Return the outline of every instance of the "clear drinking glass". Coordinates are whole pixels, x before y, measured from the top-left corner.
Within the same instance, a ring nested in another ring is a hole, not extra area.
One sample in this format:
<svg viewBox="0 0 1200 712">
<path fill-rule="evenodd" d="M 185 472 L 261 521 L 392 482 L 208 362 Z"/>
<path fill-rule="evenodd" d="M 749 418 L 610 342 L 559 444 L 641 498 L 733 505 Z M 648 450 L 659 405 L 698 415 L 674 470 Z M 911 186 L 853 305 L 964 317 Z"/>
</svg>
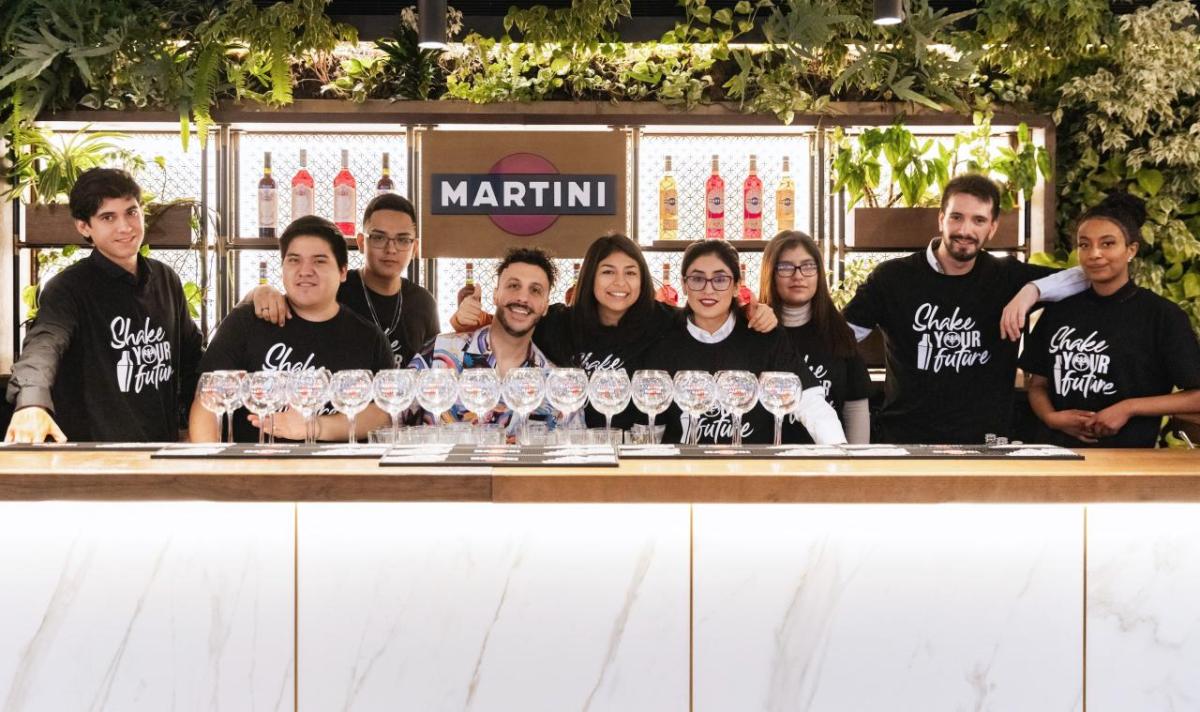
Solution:
<svg viewBox="0 0 1200 712">
<path fill-rule="evenodd" d="M 732 445 L 742 445 L 742 416 L 754 408 L 758 400 L 758 379 L 753 373 L 743 370 L 725 370 L 718 372 L 716 378 L 718 397 L 718 404 L 731 415 L 733 429 Z"/>
<path fill-rule="evenodd" d="M 325 368 L 310 368 L 291 371 L 287 381 L 287 404 L 304 418 L 306 423 L 305 444 L 311 445 L 316 443 L 316 416 L 329 399 L 330 374 Z"/>
<path fill-rule="evenodd" d="M 634 373 L 631 383 L 632 400 L 636 408 L 648 416 L 648 432 L 647 436 L 651 442 L 657 441 L 654 428 L 656 415 L 666 410 L 672 401 L 674 390 L 672 377 L 666 371 L 658 370 L 639 370 Z"/>
<path fill-rule="evenodd" d="M 371 371 L 363 369 L 347 369 L 335 373 L 331 379 L 330 390 L 331 402 L 337 410 L 347 416 L 349 423 L 349 444 L 357 444 L 355 425 L 356 417 L 372 400 L 373 377 Z"/>
<path fill-rule="evenodd" d="M 445 368 L 432 368 L 419 371 L 416 382 L 416 399 L 419 405 L 433 416 L 434 425 L 439 425 L 441 421 L 441 416 L 452 407 L 458 397 L 458 382 L 456 370 Z"/>
<path fill-rule="evenodd" d="M 463 370 L 459 375 L 459 399 L 467 410 L 476 415 L 477 422 L 483 423 L 487 414 L 497 407 L 500 399 L 501 387 L 501 382 L 497 371 L 492 368 L 474 368 Z"/>
<path fill-rule="evenodd" d="M 215 390 L 216 395 L 220 398 L 226 418 L 226 441 L 233 443 L 233 417 L 236 410 L 241 407 L 241 383 L 246 374 L 244 370 L 218 370 L 212 372 L 211 388 Z"/>
<path fill-rule="evenodd" d="M 226 412 L 221 392 L 218 386 L 216 372 L 205 372 L 200 375 L 197 386 L 197 396 L 202 406 L 216 416 L 218 428 L 218 438 L 222 439 L 222 418 Z"/>
<path fill-rule="evenodd" d="M 589 380 L 585 370 L 577 368 L 552 368 L 546 376 L 546 398 L 550 405 L 561 413 L 563 423 L 569 422 L 571 416 L 580 410 L 586 403 L 588 395 Z"/>
<path fill-rule="evenodd" d="M 766 409 L 774 415 L 775 419 L 774 442 L 776 446 L 781 445 L 783 417 L 793 409 L 798 403 L 798 396 L 801 386 L 800 378 L 794 373 L 788 372 L 763 372 L 759 378 L 759 400 Z"/>
<path fill-rule="evenodd" d="M 713 407 L 716 401 L 717 389 L 715 378 L 710 372 L 685 370 L 677 372 L 674 378 L 674 401 L 689 417 L 689 430 L 682 442 L 691 445 L 699 444 L 699 416 Z"/>
<path fill-rule="evenodd" d="M 416 371 L 412 369 L 384 369 L 376 374 L 373 383 L 373 394 L 376 405 L 389 414 L 391 421 L 392 442 L 396 443 L 399 438 L 399 414 L 410 407 L 415 397 Z"/>
<path fill-rule="evenodd" d="M 606 429 L 612 429 L 612 416 L 623 411 L 629 404 L 631 397 L 631 383 L 627 372 L 623 369 L 597 369 L 592 375 L 589 385 L 589 400 L 594 408 L 606 416 Z"/>
<path fill-rule="evenodd" d="M 272 418 L 275 411 L 282 407 L 286 400 L 287 372 L 277 371 L 259 371 L 249 374 L 241 381 L 242 400 L 246 408 L 258 416 L 260 425 L 258 443 L 264 444 L 264 432 L 271 432 L 271 442 L 273 442 L 272 428 L 267 425 L 268 418 Z"/>
<path fill-rule="evenodd" d="M 503 390 L 503 397 L 507 407 L 521 418 L 518 441 L 524 440 L 525 430 L 529 414 L 538 408 L 543 401 L 545 388 L 543 369 L 536 367 L 518 367 L 510 370 L 504 379 Z"/>
</svg>

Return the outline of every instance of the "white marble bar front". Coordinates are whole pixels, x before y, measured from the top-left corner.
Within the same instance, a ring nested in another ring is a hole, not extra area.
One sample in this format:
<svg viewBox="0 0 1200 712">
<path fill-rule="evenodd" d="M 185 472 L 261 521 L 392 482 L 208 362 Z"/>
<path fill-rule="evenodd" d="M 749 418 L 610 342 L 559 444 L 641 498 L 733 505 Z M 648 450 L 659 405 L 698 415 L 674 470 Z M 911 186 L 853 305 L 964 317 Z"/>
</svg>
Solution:
<svg viewBox="0 0 1200 712">
<path fill-rule="evenodd" d="M 263 504 L 172 502 L 0 502 L 0 709 L 4 712 L 150 712 L 216 710 L 261 711 L 294 710 L 293 504 Z"/>
<path fill-rule="evenodd" d="M 298 515 L 299 710 L 539 711 L 687 712 L 689 703 L 689 509 L 687 505 L 590 505 L 398 504 L 301 504 Z"/>
<path fill-rule="evenodd" d="M 1200 505 L 1190 504 L 1095 505 L 1088 508 L 1087 613 L 1087 709 L 1091 712 L 1166 711 L 1200 710 Z"/>
<path fill-rule="evenodd" d="M 1082 709 L 1083 669 L 1083 507 L 1048 505 L 759 505 L 696 505 L 694 513 L 694 709 L 698 712 L 784 711 L 1005 710 L 1069 712 Z"/>
</svg>

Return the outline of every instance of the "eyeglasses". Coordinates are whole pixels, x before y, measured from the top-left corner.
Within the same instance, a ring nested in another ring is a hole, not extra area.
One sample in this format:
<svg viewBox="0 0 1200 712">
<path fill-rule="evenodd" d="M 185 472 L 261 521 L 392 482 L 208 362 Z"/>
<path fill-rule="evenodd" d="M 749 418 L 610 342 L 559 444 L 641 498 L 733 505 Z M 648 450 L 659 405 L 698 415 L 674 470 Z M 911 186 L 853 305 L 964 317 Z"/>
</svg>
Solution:
<svg viewBox="0 0 1200 712">
<path fill-rule="evenodd" d="M 692 291 L 700 291 L 710 284 L 715 291 L 726 291 L 731 287 L 734 281 L 733 277 L 729 274 L 721 273 L 717 274 L 710 278 L 706 277 L 701 274 L 694 273 L 686 276 L 684 281 L 688 289 Z"/>
<path fill-rule="evenodd" d="M 372 234 L 367 237 L 368 244 L 373 248 L 378 249 L 382 249 L 388 246 L 396 247 L 399 251 L 404 251 L 412 248 L 417 239 L 409 237 L 392 237 L 379 234 Z"/>
<path fill-rule="evenodd" d="M 801 263 L 797 265 L 789 262 L 780 262 L 775 265 L 774 271 L 777 276 L 786 278 L 790 278 L 795 274 L 797 270 L 804 276 L 813 276 L 817 274 L 819 268 L 816 262 L 809 260 Z"/>
</svg>

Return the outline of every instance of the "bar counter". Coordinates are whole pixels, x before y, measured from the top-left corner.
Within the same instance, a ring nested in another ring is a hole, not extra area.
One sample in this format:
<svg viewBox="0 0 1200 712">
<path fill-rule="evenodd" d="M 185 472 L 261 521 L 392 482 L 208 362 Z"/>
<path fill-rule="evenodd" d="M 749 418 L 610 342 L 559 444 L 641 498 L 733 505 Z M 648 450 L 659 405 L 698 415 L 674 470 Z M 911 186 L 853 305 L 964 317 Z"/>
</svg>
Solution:
<svg viewBox="0 0 1200 712">
<path fill-rule="evenodd" d="M 354 711 L 403 710 L 680 712 L 950 710 L 1113 712 L 1196 709 L 1200 690 L 1200 455 L 1183 451 L 1089 451 L 1084 461 L 1008 460 L 623 460 L 618 468 L 381 468 L 372 459 L 152 460 L 147 452 L 23 452 L 0 452 L 0 707 L 7 712 L 214 710 Z"/>
<path fill-rule="evenodd" d="M 1006 503 L 1200 502 L 1200 453 L 1184 450 L 1091 450 L 1079 461 L 1024 459 L 1000 460 L 917 459 L 863 460 L 623 460 L 617 468 L 453 468 L 381 467 L 372 459 L 154 460 L 147 451 L 56 452 L 0 451 L 0 500 L 83 500 L 106 501 L 181 500 L 282 502 L 425 501 L 493 502 L 830 503 Z"/>
</svg>

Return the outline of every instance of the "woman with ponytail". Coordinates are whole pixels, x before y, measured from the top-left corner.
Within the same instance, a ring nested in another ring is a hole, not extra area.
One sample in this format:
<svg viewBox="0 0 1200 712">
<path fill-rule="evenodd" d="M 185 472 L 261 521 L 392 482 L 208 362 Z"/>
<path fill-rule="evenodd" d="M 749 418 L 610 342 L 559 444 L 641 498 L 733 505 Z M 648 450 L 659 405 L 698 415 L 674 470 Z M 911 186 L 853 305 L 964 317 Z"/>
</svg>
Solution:
<svg viewBox="0 0 1200 712">
<path fill-rule="evenodd" d="M 1084 292 L 1047 307 L 1025 345 L 1021 365 L 1029 375 L 1029 404 L 1050 432 L 1049 440 L 1068 446 L 1129 447 L 1153 447 L 1157 442 L 1162 415 L 1200 411 L 1200 346 L 1186 314 L 1176 304 L 1134 284 L 1129 267 L 1140 245 L 1140 230 L 1147 216 L 1144 201 L 1126 193 L 1113 193 L 1081 216 L 1076 232 L 1079 262 L 1092 287 Z"/>
</svg>

